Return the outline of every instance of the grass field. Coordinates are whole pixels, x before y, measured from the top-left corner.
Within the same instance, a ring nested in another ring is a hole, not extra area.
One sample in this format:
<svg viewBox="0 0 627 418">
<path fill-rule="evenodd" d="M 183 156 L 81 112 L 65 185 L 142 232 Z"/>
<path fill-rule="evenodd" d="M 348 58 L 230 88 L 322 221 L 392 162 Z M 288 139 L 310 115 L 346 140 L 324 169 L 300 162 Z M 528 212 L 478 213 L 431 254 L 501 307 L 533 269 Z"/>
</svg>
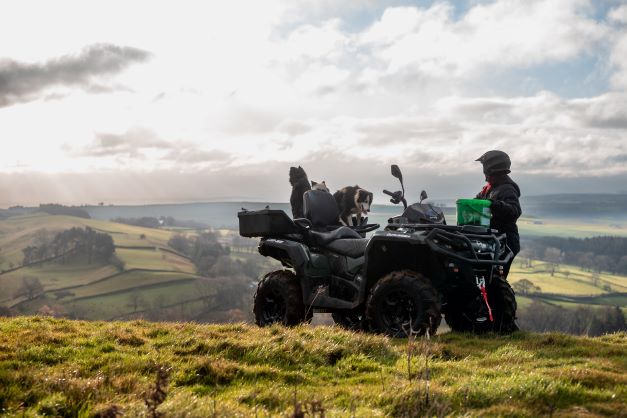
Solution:
<svg viewBox="0 0 627 418">
<path fill-rule="evenodd" d="M 144 398 L 163 400 L 155 409 L 168 417 L 294 416 L 298 409 L 319 412 L 311 416 L 341 417 L 412 416 L 510 416 L 523 417 L 620 416 L 627 409 L 627 334 L 617 334 L 594 338 L 575 337 L 556 334 L 536 334 L 518 333 L 511 336 L 475 336 L 451 333 L 426 340 L 392 340 L 379 336 L 350 333 L 334 327 L 256 328 L 238 324 L 217 326 L 137 322 L 93 323 L 23 317 L 0 320 L 0 409 L 6 417 L 65 416 L 110 416 L 114 410 L 128 416 L 149 416 Z M 162 371 L 159 379 L 162 397 L 155 396 L 158 370 Z"/>
<path fill-rule="evenodd" d="M 135 307 L 129 306 L 129 299 L 134 292 L 141 291 L 143 308 L 156 303 L 175 304 L 199 298 L 193 283 L 197 278 L 194 265 L 190 260 L 172 252 L 167 243 L 173 231 L 137 227 L 99 220 L 41 214 L 32 214 L 12 217 L 0 222 L 0 232 L 1 268 L 8 269 L 10 264 L 19 265 L 22 257 L 21 248 L 34 244 L 42 230 L 46 230 L 49 237 L 60 231 L 73 227 L 89 227 L 111 235 L 116 246 L 116 254 L 125 264 L 125 272 L 120 274 L 112 265 L 90 264 L 79 260 L 66 264 L 47 262 L 40 266 L 23 267 L 0 275 L 0 304 L 17 307 L 22 313 L 34 313 L 46 305 L 62 312 L 81 312 L 82 317 L 97 319 L 106 319 L 132 312 Z M 25 277 L 35 277 L 39 279 L 45 292 L 43 296 L 33 301 L 27 301 L 15 295 Z"/>
<path fill-rule="evenodd" d="M 627 224 L 616 224 L 617 221 L 597 219 L 593 222 L 585 223 L 578 221 L 572 221 L 549 218 L 522 218 L 518 221 L 518 225 L 521 236 L 525 237 L 544 236 L 572 237 L 579 238 L 583 238 L 597 236 L 627 236 Z"/>
<path fill-rule="evenodd" d="M 2 249 L 2 258 L 0 262 L 0 269 L 7 269 L 10 263 L 19 265 L 23 257 L 21 250 L 28 245 L 32 245 L 38 232 L 45 228 L 52 237 L 57 232 L 74 227 L 80 228 L 88 226 L 98 231 L 109 233 L 117 246 L 142 246 L 167 247 L 167 242 L 172 235 L 172 231 L 138 227 L 106 221 L 37 213 L 27 215 L 16 216 L 0 221 L 0 249 Z"/>
<path fill-rule="evenodd" d="M 557 293 L 567 295 L 601 295 L 615 292 L 620 293 L 627 292 L 627 276 L 615 275 L 607 273 L 599 273 L 594 277 L 591 271 L 585 271 L 578 267 L 567 265 L 559 265 L 552 277 L 550 271 L 550 264 L 539 261 L 532 261 L 532 268 L 522 268 L 520 262 L 515 261 L 510 272 L 509 280 L 512 284 L 523 279 L 529 280 L 536 285 L 540 287 L 542 293 Z"/>
</svg>

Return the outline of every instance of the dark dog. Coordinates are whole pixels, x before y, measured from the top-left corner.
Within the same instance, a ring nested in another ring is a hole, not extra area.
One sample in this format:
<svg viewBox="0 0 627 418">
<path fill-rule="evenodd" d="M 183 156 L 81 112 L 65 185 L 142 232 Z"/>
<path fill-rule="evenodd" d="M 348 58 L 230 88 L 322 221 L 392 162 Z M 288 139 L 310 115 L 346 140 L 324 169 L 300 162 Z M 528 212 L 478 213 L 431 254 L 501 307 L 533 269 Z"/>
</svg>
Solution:
<svg viewBox="0 0 627 418">
<path fill-rule="evenodd" d="M 367 190 L 363 189 L 356 185 L 357 186 L 347 186 L 336 192 L 333 195 L 336 200 L 340 213 L 340 220 L 343 224 L 348 226 L 352 224 L 351 219 L 355 215 L 357 218 L 357 223 L 361 224 L 361 218 L 365 218 L 370 210 L 373 198 L 373 194 Z"/>
<path fill-rule="evenodd" d="M 293 217 L 295 219 L 304 217 L 303 204 L 303 195 L 306 191 L 311 190 L 311 187 L 307 175 L 302 167 L 298 166 L 299 167 L 290 167 L 289 176 L 289 181 L 292 186 L 292 191 L 290 201 Z"/>
</svg>

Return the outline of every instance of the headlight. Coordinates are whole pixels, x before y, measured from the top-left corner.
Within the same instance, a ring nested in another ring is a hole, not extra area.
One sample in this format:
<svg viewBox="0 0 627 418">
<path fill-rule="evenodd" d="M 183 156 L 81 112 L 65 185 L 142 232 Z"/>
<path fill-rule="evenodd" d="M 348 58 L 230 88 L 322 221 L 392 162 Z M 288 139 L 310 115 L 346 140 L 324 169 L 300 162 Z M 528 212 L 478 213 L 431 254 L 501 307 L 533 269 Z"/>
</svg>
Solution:
<svg viewBox="0 0 627 418">
<path fill-rule="evenodd" d="M 483 241 L 475 240 L 471 240 L 472 246 L 475 251 L 479 253 L 495 252 L 495 245 L 492 243 L 488 243 Z"/>
</svg>

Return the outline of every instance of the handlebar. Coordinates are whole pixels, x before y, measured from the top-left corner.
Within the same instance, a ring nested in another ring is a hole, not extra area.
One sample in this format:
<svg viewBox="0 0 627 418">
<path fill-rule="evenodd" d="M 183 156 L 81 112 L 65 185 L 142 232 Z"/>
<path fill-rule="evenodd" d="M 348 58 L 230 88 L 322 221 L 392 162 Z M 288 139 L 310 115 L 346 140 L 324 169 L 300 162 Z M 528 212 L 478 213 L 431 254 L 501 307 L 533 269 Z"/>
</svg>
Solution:
<svg viewBox="0 0 627 418">
<path fill-rule="evenodd" d="M 407 207 L 407 203 L 404 197 L 404 192 L 400 191 L 395 192 L 391 192 L 387 190 L 383 190 L 383 193 L 391 197 L 390 202 L 394 204 L 398 204 L 402 202 L 404 206 L 405 210 Z"/>
</svg>

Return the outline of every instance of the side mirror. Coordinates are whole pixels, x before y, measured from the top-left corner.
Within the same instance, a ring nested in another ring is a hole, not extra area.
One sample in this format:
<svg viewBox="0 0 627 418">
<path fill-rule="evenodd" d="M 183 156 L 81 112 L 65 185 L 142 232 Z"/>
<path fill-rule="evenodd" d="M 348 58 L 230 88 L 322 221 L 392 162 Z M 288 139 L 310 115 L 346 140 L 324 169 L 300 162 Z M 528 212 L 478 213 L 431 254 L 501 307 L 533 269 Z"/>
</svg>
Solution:
<svg viewBox="0 0 627 418">
<path fill-rule="evenodd" d="M 420 196 L 420 203 L 422 203 L 422 201 L 428 198 L 428 196 L 425 190 L 422 190 Z"/>
<path fill-rule="evenodd" d="M 391 174 L 402 182 L 403 178 L 402 179 L 402 174 L 400 169 L 397 164 L 396 166 L 395 164 L 391 166 Z"/>
</svg>

